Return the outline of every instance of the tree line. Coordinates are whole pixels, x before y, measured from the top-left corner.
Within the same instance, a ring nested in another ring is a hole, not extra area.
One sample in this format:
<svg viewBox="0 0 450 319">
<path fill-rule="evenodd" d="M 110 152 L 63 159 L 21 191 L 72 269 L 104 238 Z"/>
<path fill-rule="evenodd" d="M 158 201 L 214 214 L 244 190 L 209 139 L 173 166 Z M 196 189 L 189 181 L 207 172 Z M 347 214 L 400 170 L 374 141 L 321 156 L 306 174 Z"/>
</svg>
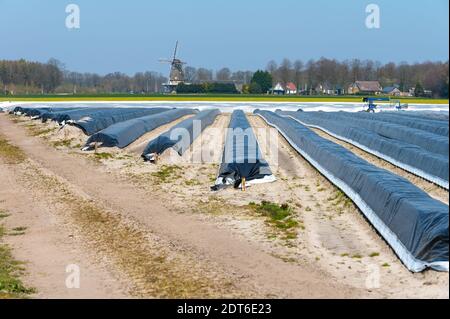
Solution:
<svg viewBox="0 0 450 319">
<path fill-rule="evenodd" d="M 434 97 L 443 97 L 448 98 L 449 74 L 449 62 L 426 62 L 410 64 L 404 62 L 397 64 L 392 62 L 384 64 L 376 61 L 368 60 L 363 61 L 358 59 L 339 61 L 333 59 L 321 58 L 318 60 L 310 60 L 306 63 L 300 60 L 292 61 L 288 59 L 283 59 L 280 64 L 274 61 L 270 61 L 267 65 L 266 69 L 272 76 L 274 83 L 280 83 L 284 85 L 290 82 L 295 84 L 298 91 L 309 92 L 313 92 L 318 85 L 326 85 L 331 88 L 341 87 L 345 88 L 350 84 L 356 81 L 379 81 L 383 87 L 394 86 L 398 87 L 400 91 L 406 92 L 411 88 L 418 86 L 426 90 L 432 90 Z"/>
<path fill-rule="evenodd" d="M 285 84 L 292 82 L 302 94 L 316 94 L 315 90 L 318 85 L 325 85 L 332 89 L 338 87 L 345 88 L 356 80 L 378 80 L 383 87 L 390 86 L 397 86 L 402 92 L 418 86 L 424 90 L 432 90 L 433 96 L 448 98 L 449 72 L 449 61 L 444 62 L 400 63 L 396 64 L 392 62 L 383 64 L 377 61 L 356 59 L 343 61 L 333 59 L 321 58 L 317 60 L 310 60 L 305 63 L 300 60 L 292 61 L 288 59 L 284 59 L 279 63 L 270 60 L 265 69 L 255 73 L 247 70 L 232 71 L 226 67 L 215 71 L 207 68 L 187 66 L 185 70 L 185 83 L 200 84 L 216 82 L 221 83 L 234 83 L 242 86 L 243 93 L 267 93 L 267 88 L 277 83 Z M 14 61 L 0 60 L 0 82 L 3 94 L 84 93 L 137 93 L 135 94 L 161 92 L 162 85 L 167 81 L 167 77 L 157 72 L 139 72 L 131 76 L 123 73 L 117 72 L 104 75 L 93 73 L 83 73 L 67 71 L 63 63 L 51 58 L 47 63 L 32 62 L 23 60 Z M 194 88 L 203 92 L 210 90 L 207 86 Z M 217 90 L 226 90 L 222 86 L 217 86 Z"/>
<path fill-rule="evenodd" d="M 68 71 L 62 63 L 54 59 L 50 59 L 47 63 L 31 62 L 23 60 L 16 61 L 0 60 L 0 77 L 1 93 L 6 94 L 37 94 L 60 93 L 87 94 L 110 93 L 156 93 L 161 91 L 162 84 L 167 82 L 167 78 L 156 72 L 139 72 L 131 76 L 120 72 L 116 72 L 104 75 L 99 75 L 95 73 L 81 73 Z"/>
<path fill-rule="evenodd" d="M 23 60 L 14 61 L 0 60 L 0 84 L 2 85 L 4 93 L 10 92 L 14 92 L 15 88 L 18 88 L 17 93 L 24 93 L 49 92 L 54 92 L 57 87 L 62 83 L 63 78 L 63 74 L 58 65 L 56 60 L 51 59 L 48 63 L 30 62 Z"/>
</svg>

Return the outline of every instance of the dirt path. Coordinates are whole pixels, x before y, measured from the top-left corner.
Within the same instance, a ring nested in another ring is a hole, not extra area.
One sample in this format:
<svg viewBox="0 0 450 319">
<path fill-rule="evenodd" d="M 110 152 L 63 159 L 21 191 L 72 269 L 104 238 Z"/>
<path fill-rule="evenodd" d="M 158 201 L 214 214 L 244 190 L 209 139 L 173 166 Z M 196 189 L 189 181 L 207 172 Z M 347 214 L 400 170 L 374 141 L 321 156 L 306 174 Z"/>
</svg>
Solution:
<svg viewBox="0 0 450 319">
<path fill-rule="evenodd" d="M 8 217 L 4 219 L 7 229 L 13 229 L 19 227 L 25 229 L 22 235 L 6 236 L 7 242 L 12 248 L 16 259 L 25 262 L 26 272 L 24 280 L 29 287 L 39 287 L 36 294 L 32 297 L 39 298 L 126 298 L 130 297 L 126 283 L 122 282 L 107 269 L 89 256 L 83 248 L 80 236 L 75 236 L 73 230 L 64 221 L 54 207 L 51 207 L 43 201 L 32 197 L 37 194 L 22 186 L 15 168 L 0 162 L 0 208 L 8 213 Z M 65 283 L 69 274 L 66 270 L 73 271 L 70 265 L 76 265 L 80 271 L 80 288 L 68 288 Z"/>
<path fill-rule="evenodd" d="M 161 203 L 146 191 L 112 174 L 105 174 L 88 159 L 55 150 L 42 142 L 39 138 L 28 136 L 25 129 L 14 124 L 5 115 L 0 114 L 0 133 L 23 150 L 31 162 L 31 169 L 22 181 L 28 192 L 36 193 L 37 200 L 48 191 L 49 196 L 43 196 L 44 205 L 54 205 L 66 213 L 67 221 L 85 242 L 86 247 L 95 255 L 102 256 L 105 267 L 125 278 L 130 277 L 134 295 L 143 296 L 242 296 L 265 296 L 309 298 L 322 297 L 371 297 L 365 290 L 338 283 L 310 264 L 301 265 L 285 262 L 265 252 L 254 243 L 235 236 L 228 229 L 218 228 L 214 224 L 191 215 L 170 210 L 170 202 Z M 170 291 L 174 282 L 167 279 L 177 274 L 187 276 L 182 281 L 184 285 L 180 291 Z M 157 286 L 152 281 L 152 274 L 157 273 L 162 266 L 165 271 L 166 278 L 156 278 Z M 153 255 L 162 248 L 166 251 L 164 256 Z M 163 260 L 163 265 L 155 266 L 154 262 Z M 97 219 L 91 220 L 92 211 Z M 178 260 L 175 267 L 172 259 Z M 117 238 L 121 233 L 124 238 Z M 122 244 L 119 239 L 125 239 Z"/>
</svg>

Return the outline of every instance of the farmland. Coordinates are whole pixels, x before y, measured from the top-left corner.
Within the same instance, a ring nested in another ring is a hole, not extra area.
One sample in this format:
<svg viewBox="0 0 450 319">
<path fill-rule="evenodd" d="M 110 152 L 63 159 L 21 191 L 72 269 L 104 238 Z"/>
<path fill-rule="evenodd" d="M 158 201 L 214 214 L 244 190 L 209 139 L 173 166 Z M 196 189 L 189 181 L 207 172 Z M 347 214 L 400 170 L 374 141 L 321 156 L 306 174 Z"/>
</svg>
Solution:
<svg viewBox="0 0 450 319">
<path fill-rule="evenodd" d="M 169 149 L 160 156 L 156 165 L 142 161 L 141 154 L 147 143 L 173 127 L 195 116 L 189 113 L 146 133 L 123 149 L 102 147 L 97 150 L 81 151 L 88 138 L 80 129 L 68 125 L 61 127 L 53 122 L 42 123 L 23 116 L 0 114 L 0 134 L 2 141 L 0 155 L 0 209 L 8 212 L 8 217 L 2 219 L 8 229 L 23 227 L 23 235 L 4 237 L 16 253 L 15 258 L 26 261 L 28 272 L 23 279 L 26 286 L 35 288 L 30 295 L 41 297 L 170 297 L 192 298 L 199 297 L 389 297 L 448 298 L 448 273 L 434 271 L 412 274 L 405 266 L 391 248 L 373 228 L 353 201 L 329 179 L 323 175 L 278 132 L 278 148 L 276 154 L 265 141 L 269 126 L 261 117 L 247 113 L 248 121 L 260 143 L 261 153 L 270 165 L 275 182 L 253 185 L 244 191 L 229 187 L 215 193 L 210 190 L 216 178 L 226 137 L 224 133 L 232 115 L 224 111 L 194 140 L 190 148 L 181 156 Z M 321 137 L 340 145 L 354 154 L 407 180 L 434 199 L 448 206 L 448 191 L 367 152 L 315 129 Z M 55 289 L 53 284 L 64 274 L 64 266 L 73 262 L 89 273 L 89 283 L 77 290 Z M 367 276 L 374 268 L 380 275 L 380 286 L 367 286 Z M 39 247 L 45 247 L 48 258 L 43 259 Z"/>
</svg>

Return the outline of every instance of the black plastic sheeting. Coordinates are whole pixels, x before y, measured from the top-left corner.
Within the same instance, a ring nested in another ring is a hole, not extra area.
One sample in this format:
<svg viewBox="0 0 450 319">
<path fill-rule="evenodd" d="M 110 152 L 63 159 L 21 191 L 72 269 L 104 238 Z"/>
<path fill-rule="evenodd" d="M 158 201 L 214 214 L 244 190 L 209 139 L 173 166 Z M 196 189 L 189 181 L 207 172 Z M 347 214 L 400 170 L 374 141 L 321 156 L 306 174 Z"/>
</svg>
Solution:
<svg viewBox="0 0 450 319">
<path fill-rule="evenodd" d="M 244 178 L 248 182 L 265 178 L 266 177 L 273 177 L 269 165 L 262 157 L 256 137 L 243 111 L 241 110 L 235 110 L 232 114 L 227 132 L 224 150 L 217 180 L 211 190 L 218 190 L 228 185 L 232 185 L 236 188 L 240 187 Z"/>
<path fill-rule="evenodd" d="M 397 124 L 409 127 L 426 131 L 431 133 L 445 136 L 449 137 L 449 127 L 448 123 L 441 121 L 422 118 L 415 118 L 404 116 L 400 116 L 396 115 L 391 112 L 381 112 L 377 113 L 359 112 L 354 113 L 349 113 L 356 118 L 375 120 L 391 123 Z M 337 114 L 340 112 L 330 112 L 330 114 Z"/>
<path fill-rule="evenodd" d="M 381 136 L 389 139 L 398 140 L 407 143 L 416 145 L 427 151 L 449 157 L 449 138 L 445 136 L 435 134 L 421 130 L 408 127 L 402 125 L 375 120 L 371 120 L 356 118 L 350 113 L 346 113 L 342 112 L 329 114 L 324 112 L 309 112 L 299 115 L 302 117 L 314 117 L 318 119 L 324 119 L 338 121 L 352 126 L 366 129 L 374 132 Z M 282 114 L 287 114 L 292 115 L 295 113 L 289 112 L 282 112 Z"/>
<path fill-rule="evenodd" d="M 39 118 L 45 113 L 55 113 L 75 110 L 75 108 L 58 108 L 48 107 L 32 108 L 22 107 L 18 106 L 20 107 L 16 107 L 10 112 L 15 114 L 18 113 L 28 116 L 33 117 Z"/>
<path fill-rule="evenodd" d="M 448 123 L 449 119 L 449 111 L 402 111 L 390 112 L 390 111 L 385 114 L 403 116 L 413 118 L 425 119 L 432 120 L 443 121 Z"/>
<path fill-rule="evenodd" d="M 449 253 L 449 207 L 441 202 L 432 198 L 427 194 L 404 178 L 370 164 L 343 147 L 319 136 L 295 120 L 281 116 L 272 112 L 256 110 L 255 113 L 259 115 L 270 125 L 276 127 L 295 149 L 332 182 L 350 197 L 361 210 L 367 218 L 389 244 L 410 271 L 418 272 L 430 267 L 442 271 L 448 271 Z"/>
<path fill-rule="evenodd" d="M 160 155 L 166 150 L 172 147 L 177 151 L 180 156 L 185 152 L 199 135 L 209 126 L 214 123 L 215 120 L 220 113 L 219 109 L 214 109 L 210 110 L 205 110 L 200 112 L 192 118 L 187 119 L 176 125 L 150 142 L 142 153 L 143 160 L 153 161 L 155 158 L 155 154 Z"/>
<path fill-rule="evenodd" d="M 146 133 L 153 130 L 158 127 L 169 123 L 187 115 L 195 114 L 199 111 L 192 109 L 173 109 L 168 111 L 156 114 L 133 119 L 127 121 L 116 123 L 101 131 L 91 136 L 85 145 L 88 146 L 92 143 L 101 143 L 101 146 L 106 147 L 115 147 L 124 148 Z"/>
<path fill-rule="evenodd" d="M 105 111 L 103 110 L 114 109 L 112 108 L 107 108 L 103 107 L 97 108 L 86 107 L 77 109 L 60 111 L 56 112 L 46 112 L 42 114 L 41 118 L 43 122 L 50 120 L 55 121 L 59 123 L 70 121 L 75 121 L 79 120 L 84 117 L 90 116 L 95 113 L 99 111 Z"/>
<path fill-rule="evenodd" d="M 290 112 L 281 112 L 285 116 L 290 116 L 306 125 L 319 128 L 326 131 L 336 137 L 344 140 L 355 145 L 404 169 L 448 189 L 449 173 L 449 165 L 448 156 L 443 155 L 430 152 L 416 145 L 408 143 L 378 134 L 370 129 L 377 125 L 377 122 L 372 125 L 368 122 L 364 125 L 358 121 L 359 117 L 353 117 L 353 113 L 346 113 L 350 115 L 344 115 L 337 113 Z M 406 127 L 403 131 L 402 138 L 408 139 Z M 391 134 L 395 134 L 394 130 L 391 130 Z M 401 134 L 400 130 L 396 133 Z"/>
<path fill-rule="evenodd" d="M 68 121 L 68 123 L 82 129 L 85 134 L 90 136 L 116 123 L 117 123 L 145 116 L 161 113 L 171 109 L 165 108 L 115 108 L 113 109 L 108 109 L 96 111 L 90 114 L 85 116 L 78 120 L 74 121 Z"/>
</svg>

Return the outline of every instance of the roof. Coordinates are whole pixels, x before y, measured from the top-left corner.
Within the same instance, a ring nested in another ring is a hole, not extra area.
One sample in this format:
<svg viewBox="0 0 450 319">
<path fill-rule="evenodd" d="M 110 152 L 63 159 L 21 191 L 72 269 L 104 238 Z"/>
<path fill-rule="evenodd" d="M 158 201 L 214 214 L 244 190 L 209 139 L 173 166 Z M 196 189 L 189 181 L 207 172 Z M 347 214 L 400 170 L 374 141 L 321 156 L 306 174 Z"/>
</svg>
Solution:
<svg viewBox="0 0 450 319">
<path fill-rule="evenodd" d="M 386 86 L 383 90 L 383 93 L 389 93 L 395 91 L 395 90 L 400 91 L 397 87 L 391 86 L 387 87 Z"/>
<path fill-rule="evenodd" d="M 295 84 L 291 82 L 289 82 L 288 84 L 287 82 L 286 88 L 287 90 L 294 91 L 297 89 Z"/>
<path fill-rule="evenodd" d="M 358 87 L 360 91 L 364 91 L 373 92 L 382 91 L 382 88 L 379 82 L 377 81 L 356 81 L 355 83 L 357 87 Z"/>
<path fill-rule="evenodd" d="M 277 83 L 275 87 L 272 89 L 275 91 L 284 91 L 284 90 L 283 86 L 279 83 Z"/>
</svg>

